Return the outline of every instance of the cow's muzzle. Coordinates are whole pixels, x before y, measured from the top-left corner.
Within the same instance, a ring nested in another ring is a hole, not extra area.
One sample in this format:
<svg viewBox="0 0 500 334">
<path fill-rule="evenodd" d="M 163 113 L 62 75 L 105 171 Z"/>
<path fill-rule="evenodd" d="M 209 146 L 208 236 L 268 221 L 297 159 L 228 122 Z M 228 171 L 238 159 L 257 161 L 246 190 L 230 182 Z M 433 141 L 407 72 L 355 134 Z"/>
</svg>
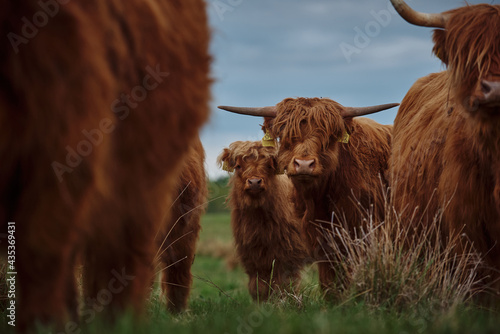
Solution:
<svg viewBox="0 0 500 334">
<path fill-rule="evenodd" d="M 264 190 L 263 187 L 263 179 L 261 178 L 248 178 L 246 182 L 245 189 L 247 192 L 254 193 L 254 194 L 259 193 Z"/>
<path fill-rule="evenodd" d="M 492 106 L 500 106 L 500 81 L 495 81 L 481 80 L 481 88 L 482 96 L 478 99 L 479 105 Z"/>
<path fill-rule="evenodd" d="M 294 162 L 295 174 L 300 175 L 312 175 L 316 167 L 316 161 L 315 159 L 307 160 L 298 159 L 294 159 Z"/>
</svg>

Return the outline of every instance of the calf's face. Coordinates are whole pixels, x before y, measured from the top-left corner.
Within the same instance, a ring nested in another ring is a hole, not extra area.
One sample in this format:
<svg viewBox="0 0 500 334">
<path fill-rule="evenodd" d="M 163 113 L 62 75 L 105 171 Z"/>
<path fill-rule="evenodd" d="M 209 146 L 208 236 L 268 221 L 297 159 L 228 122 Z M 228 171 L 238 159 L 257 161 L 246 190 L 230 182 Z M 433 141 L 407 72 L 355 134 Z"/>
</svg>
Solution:
<svg viewBox="0 0 500 334">
<path fill-rule="evenodd" d="M 269 189 L 272 189 L 272 184 L 277 174 L 276 151 L 276 147 L 266 147 L 262 146 L 261 142 L 245 142 L 239 141 L 231 143 L 228 149 L 226 147 L 218 158 L 218 162 L 221 167 L 227 171 L 234 172 L 231 181 L 233 188 L 248 201 L 257 200 L 265 196 Z"/>
</svg>

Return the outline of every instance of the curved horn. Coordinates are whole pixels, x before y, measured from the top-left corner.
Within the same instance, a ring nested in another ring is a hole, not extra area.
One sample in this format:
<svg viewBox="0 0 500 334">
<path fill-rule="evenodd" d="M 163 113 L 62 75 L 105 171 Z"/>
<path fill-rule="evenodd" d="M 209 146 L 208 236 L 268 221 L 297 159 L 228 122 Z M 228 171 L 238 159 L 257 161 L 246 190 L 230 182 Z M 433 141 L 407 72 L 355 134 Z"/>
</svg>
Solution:
<svg viewBox="0 0 500 334">
<path fill-rule="evenodd" d="M 384 110 L 399 106 L 399 103 L 390 103 L 392 104 L 387 104 L 365 107 L 360 107 L 356 108 L 352 107 L 345 107 L 343 111 L 341 112 L 341 116 L 344 118 L 361 116 L 378 112 Z"/>
<path fill-rule="evenodd" d="M 432 13 L 432 14 L 418 12 L 414 10 L 410 7 L 402 0 L 390 0 L 396 10 L 403 19 L 412 24 L 419 26 L 442 28 L 444 29 L 448 18 L 446 14 L 439 13 L 439 14 Z"/>
<path fill-rule="evenodd" d="M 262 107 L 256 108 L 244 107 L 222 106 L 218 106 L 219 109 L 221 109 L 235 113 L 246 115 L 262 117 L 276 117 L 277 111 L 275 106 Z"/>
</svg>

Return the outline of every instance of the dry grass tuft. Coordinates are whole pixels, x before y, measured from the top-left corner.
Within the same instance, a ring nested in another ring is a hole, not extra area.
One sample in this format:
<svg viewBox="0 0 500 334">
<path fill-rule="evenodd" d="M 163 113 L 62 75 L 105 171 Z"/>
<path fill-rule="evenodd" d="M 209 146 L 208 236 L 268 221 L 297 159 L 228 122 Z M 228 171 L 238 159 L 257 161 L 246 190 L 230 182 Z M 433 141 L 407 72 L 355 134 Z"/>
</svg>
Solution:
<svg viewBox="0 0 500 334">
<path fill-rule="evenodd" d="M 406 228 L 388 202 L 386 206 L 385 221 L 379 222 L 374 220 L 370 211 L 366 211 L 363 227 L 353 231 L 331 223 L 328 231 L 324 231 L 329 237 L 329 246 L 333 249 L 328 260 L 336 270 L 337 279 L 328 293 L 338 302 L 345 303 L 352 301 L 361 302 L 370 307 L 404 311 L 417 307 L 423 307 L 435 311 L 445 311 L 450 310 L 469 301 L 483 289 L 478 273 L 482 265 L 481 259 L 474 251 L 472 245 L 459 235 L 450 236 L 448 240 L 441 239 L 439 232 L 441 217 L 436 215 L 433 227 L 425 228 L 420 224 L 410 224 L 413 228 Z"/>
</svg>

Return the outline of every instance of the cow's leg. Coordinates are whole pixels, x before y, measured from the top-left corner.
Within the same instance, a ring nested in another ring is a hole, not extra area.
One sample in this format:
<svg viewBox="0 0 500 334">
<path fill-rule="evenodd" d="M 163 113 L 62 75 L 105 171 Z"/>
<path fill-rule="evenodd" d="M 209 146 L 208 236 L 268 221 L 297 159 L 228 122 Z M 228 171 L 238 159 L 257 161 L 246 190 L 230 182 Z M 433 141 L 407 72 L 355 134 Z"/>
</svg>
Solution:
<svg viewBox="0 0 500 334">
<path fill-rule="evenodd" d="M 335 281 L 336 277 L 334 268 L 332 268 L 332 264 L 330 262 L 326 261 L 324 262 L 319 262 L 318 265 L 319 280 L 322 290 L 329 295 L 331 294 L 331 290 L 335 285 Z"/>
<path fill-rule="evenodd" d="M 250 294 L 255 301 L 263 302 L 267 301 L 272 291 L 268 281 L 271 274 L 267 274 L 258 275 L 257 274 L 249 276 L 249 281 L 248 286 Z"/>
<path fill-rule="evenodd" d="M 166 232 L 169 237 L 161 241 L 160 256 L 163 267 L 161 283 L 162 289 L 167 298 L 167 307 L 171 313 L 177 313 L 183 310 L 187 307 L 187 303 L 192 283 L 191 267 L 195 257 L 196 245 L 200 228 L 200 216 L 199 212 L 195 211 L 180 210 L 180 207 L 174 205 L 178 210 L 173 210 L 173 218 Z"/>
<path fill-rule="evenodd" d="M 20 242 L 17 254 L 17 274 L 19 302 L 18 310 L 19 324 L 20 331 L 23 331 L 29 327 L 35 322 L 39 322 L 43 324 L 54 324 L 59 328 L 64 328 L 64 324 L 71 319 L 71 315 L 76 315 L 76 299 L 73 274 L 67 253 L 67 247 L 62 247 L 53 253 L 43 252 L 33 247 L 22 247 Z M 73 309 L 69 310 L 66 308 L 69 304 Z"/>
<path fill-rule="evenodd" d="M 194 259 L 194 249 L 187 249 L 190 247 L 180 247 L 180 249 L 170 250 L 168 252 L 168 259 L 163 259 L 162 264 L 167 267 L 163 270 L 161 283 L 162 289 L 167 298 L 167 307 L 170 312 L 174 313 L 178 313 L 186 308 L 189 295 L 192 283 L 191 266 Z"/>
<path fill-rule="evenodd" d="M 331 244 L 333 241 L 328 228 L 329 227 L 318 229 L 315 225 L 307 222 L 311 220 L 305 220 L 303 223 L 303 232 L 309 252 L 312 259 L 317 262 L 318 268 L 319 280 L 322 291 L 328 295 L 329 295 L 335 283 L 336 276 L 332 261 L 334 255 Z"/>
<path fill-rule="evenodd" d="M 281 292 L 286 291 L 296 294 L 299 290 L 300 283 L 301 281 L 300 272 L 300 268 L 299 268 L 294 271 L 287 271 L 283 273 L 278 273 L 278 275 L 276 275 L 277 283 L 281 290 Z"/>
<path fill-rule="evenodd" d="M 114 316 L 130 308 L 137 314 L 142 314 L 144 304 L 150 289 L 150 284 L 153 278 L 153 268 L 151 264 L 153 257 L 147 246 L 131 237 L 128 243 L 130 250 L 119 247 L 106 247 L 103 239 L 94 239 L 95 243 L 90 244 L 93 249 L 87 253 L 84 278 L 85 285 L 84 289 L 86 308 L 93 311 L 95 315 L 102 314 L 113 320 Z"/>
<path fill-rule="evenodd" d="M 17 311 L 20 331 L 26 330 L 36 322 L 54 325 L 58 328 L 63 328 L 68 321 L 76 320 L 77 308 L 73 255 L 78 236 L 76 224 L 72 210 L 62 205 L 56 190 L 52 197 L 48 190 L 37 207 L 31 215 L 21 216 L 16 223 L 15 243 L 16 261 L 13 268 L 8 269 L 8 271 L 17 271 L 17 287 L 16 292 L 18 303 Z"/>
<path fill-rule="evenodd" d="M 262 282 L 258 282 L 258 279 L 256 275 L 251 275 L 249 276 L 248 289 L 251 296 L 254 301 L 260 300 L 260 296 L 259 291 L 261 290 Z"/>
<path fill-rule="evenodd" d="M 108 201 L 103 200 L 99 201 L 99 207 L 93 214 L 94 231 L 87 242 L 84 273 L 84 287 L 85 301 L 87 310 L 93 310 L 95 314 L 103 314 L 112 320 L 114 316 L 130 308 L 137 314 L 142 314 L 147 296 L 150 291 L 154 273 L 153 268 L 155 225 L 151 215 L 146 210 L 148 202 L 136 201 L 133 205 L 122 198 L 123 203 L 119 203 L 112 200 Z M 90 315 L 87 319 L 93 319 Z"/>
<path fill-rule="evenodd" d="M 82 281 L 79 280 L 79 276 L 76 271 L 76 265 L 74 256 L 72 256 L 70 261 L 68 270 L 69 272 L 69 278 L 66 284 L 66 307 L 69 312 L 70 319 L 76 323 L 79 321 L 79 316 L 78 312 L 79 306 L 79 298 L 80 294 L 78 288 L 78 283 Z"/>
</svg>

